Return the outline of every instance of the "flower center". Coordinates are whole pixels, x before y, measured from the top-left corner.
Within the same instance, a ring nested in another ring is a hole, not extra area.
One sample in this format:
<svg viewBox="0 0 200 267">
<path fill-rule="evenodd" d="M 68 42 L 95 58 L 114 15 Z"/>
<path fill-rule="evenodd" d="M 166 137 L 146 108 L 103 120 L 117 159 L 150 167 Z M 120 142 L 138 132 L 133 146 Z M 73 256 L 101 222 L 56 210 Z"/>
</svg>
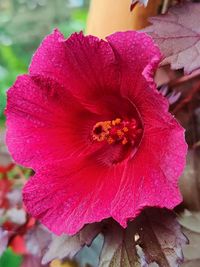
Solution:
<svg viewBox="0 0 200 267">
<path fill-rule="evenodd" d="M 123 120 L 119 118 L 114 119 L 116 120 L 97 122 L 94 126 L 92 132 L 92 138 L 94 141 L 101 142 L 106 142 L 109 144 L 115 144 L 130 145 L 137 146 L 139 143 L 141 139 L 143 131 L 139 121 L 135 119 L 127 120 Z"/>
</svg>

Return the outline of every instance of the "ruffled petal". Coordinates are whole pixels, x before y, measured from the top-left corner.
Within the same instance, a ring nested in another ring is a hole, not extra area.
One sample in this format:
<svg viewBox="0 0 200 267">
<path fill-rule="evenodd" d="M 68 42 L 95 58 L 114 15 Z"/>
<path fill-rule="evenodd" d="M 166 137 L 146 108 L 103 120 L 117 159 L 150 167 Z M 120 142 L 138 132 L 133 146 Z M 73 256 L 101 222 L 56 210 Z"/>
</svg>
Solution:
<svg viewBox="0 0 200 267">
<path fill-rule="evenodd" d="M 178 186 L 178 179 L 182 172 L 185 165 L 185 159 L 187 150 L 187 146 L 184 137 L 184 130 L 177 122 L 168 111 L 168 104 L 165 98 L 160 95 L 153 80 L 154 71 L 160 60 L 160 53 L 157 47 L 153 43 L 150 37 L 140 33 L 130 32 L 128 33 L 117 33 L 107 38 L 115 52 L 121 68 L 121 94 L 135 105 L 143 123 L 144 132 L 143 137 L 138 150 L 128 162 L 123 175 L 119 189 L 111 205 L 111 214 L 113 218 L 119 222 L 122 226 L 126 227 L 128 219 L 132 219 L 136 217 L 144 207 L 150 206 L 165 207 L 172 209 L 181 202 L 182 198 Z"/>
<path fill-rule="evenodd" d="M 134 96 L 140 93 L 141 86 L 140 85 L 141 81 L 145 78 L 148 82 L 148 86 L 152 88 L 152 89 L 156 89 L 155 84 L 153 81 L 153 76 L 158 65 L 161 59 L 160 49 L 154 44 L 152 38 L 146 34 L 134 31 L 128 31 L 126 32 L 118 32 L 111 35 L 106 38 L 114 51 L 120 67 L 121 79 L 121 92 L 123 96 L 131 98 L 134 94 Z M 146 88 L 142 88 L 143 92 Z"/>
<path fill-rule="evenodd" d="M 27 208 L 31 215 L 37 218 L 51 230 L 58 234 L 66 233 L 73 234 L 77 232 L 86 224 L 100 221 L 111 216 L 125 228 L 128 220 L 136 217 L 144 207 L 151 206 L 172 208 L 179 204 L 182 199 L 178 187 L 178 178 L 181 174 L 185 163 L 185 156 L 187 147 L 184 141 L 184 133 L 182 129 L 175 120 L 169 120 L 168 127 L 164 124 L 162 130 L 158 131 L 153 131 L 149 129 L 148 133 L 144 138 L 140 148 L 132 159 L 127 159 L 119 164 L 102 164 L 98 157 L 84 157 L 78 162 L 76 158 L 72 161 L 63 161 L 55 162 L 39 171 L 26 185 L 24 191 L 24 201 Z"/>
<path fill-rule="evenodd" d="M 86 110 L 65 88 L 53 80 L 45 77 L 37 76 L 32 77 L 24 75 L 19 77 L 14 85 L 8 92 L 8 102 L 6 111 L 7 119 L 7 145 L 14 159 L 19 163 L 25 166 L 34 168 L 35 169 L 43 164 L 47 164 L 50 162 L 72 157 L 77 157 L 90 151 L 96 149 L 89 141 L 90 132 L 93 126 L 97 121 L 102 119 Z"/>
<path fill-rule="evenodd" d="M 164 115 L 161 127 L 161 121 L 159 126 L 146 128 L 146 132 L 143 138 L 142 142 L 138 151 L 133 158 L 129 161 L 118 191 L 112 204 L 112 217 L 119 222 L 122 226 L 126 227 L 128 219 L 132 219 L 136 217 L 144 207 L 152 206 L 161 207 L 165 207 L 171 209 L 180 203 L 182 199 L 178 186 L 178 180 L 184 168 L 187 149 L 187 146 L 184 139 L 184 129 L 169 115 Z"/>
<path fill-rule="evenodd" d="M 160 95 L 153 80 L 154 71 L 158 64 L 160 59 L 160 53 L 150 37 L 145 34 L 133 32 L 127 33 L 117 33 L 109 37 L 108 40 L 115 52 L 121 67 L 121 94 L 132 102 L 136 107 L 143 123 L 144 132 L 143 137 L 137 152 L 133 156 L 128 163 L 118 191 L 112 203 L 112 217 L 125 227 L 128 219 L 135 218 L 143 208 L 149 206 L 166 207 L 171 209 L 180 203 L 182 199 L 178 187 L 178 179 L 182 172 L 185 165 L 185 158 L 187 150 L 187 146 L 184 137 L 184 130 L 177 122 L 168 111 L 168 104 L 164 97 Z"/>
<path fill-rule="evenodd" d="M 36 74 L 47 76 L 59 81 L 59 83 L 64 84 L 68 90 L 69 90 L 78 98 L 83 101 L 87 102 L 91 100 L 95 101 L 103 95 L 107 95 L 114 92 L 119 89 L 119 75 L 118 66 L 112 49 L 108 43 L 93 36 L 85 36 L 81 33 L 75 33 L 65 40 L 62 34 L 56 29 L 52 34 L 46 37 L 39 48 L 36 52 L 32 60 L 30 67 L 30 73 L 35 75 Z"/>
<path fill-rule="evenodd" d="M 107 167 L 97 163 L 94 159 L 85 159 L 82 160 L 64 161 L 57 162 L 45 167 L 41 170 L 37 172 L 35 176 L 30 179 L 24 188 L 23 197 L 26 208 L 31 215 L 37 218 L 50 229 L 50 230 L 59 235 L 63 233 L 74 234 L 77 232 L 86 224 L 100 221 L 111 216 L 110 213 L 110 206 L 115 194 L 119 189 L 119 184 L 123 171 L 122 166 Z"/>
</svg>

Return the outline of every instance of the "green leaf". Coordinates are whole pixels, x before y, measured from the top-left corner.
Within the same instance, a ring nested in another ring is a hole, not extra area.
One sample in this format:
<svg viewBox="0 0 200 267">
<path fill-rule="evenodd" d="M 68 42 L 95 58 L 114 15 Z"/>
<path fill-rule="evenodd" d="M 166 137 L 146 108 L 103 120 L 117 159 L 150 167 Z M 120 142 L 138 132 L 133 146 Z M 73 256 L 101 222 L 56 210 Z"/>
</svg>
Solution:
<svg viewBox="0 0 200 267">
<path fill-rule="evenodd" d="M 22 257 L 16 254 L 9 248 L 8 248 L 0 258 L 0 267 L 18 267 L 20 266 L 22 261 Z"/>
</svg>

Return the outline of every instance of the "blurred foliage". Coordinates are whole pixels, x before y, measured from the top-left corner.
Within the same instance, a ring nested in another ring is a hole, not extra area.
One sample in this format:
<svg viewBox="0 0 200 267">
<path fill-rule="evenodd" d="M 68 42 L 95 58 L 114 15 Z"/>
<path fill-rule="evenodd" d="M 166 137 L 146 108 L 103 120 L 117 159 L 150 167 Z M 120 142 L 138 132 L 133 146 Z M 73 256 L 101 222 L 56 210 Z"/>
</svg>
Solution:
<svg viewBox="0 0 200 267">
<path fill-rule="evenodd" d="M 62 31 L 66 37 L 75 31 L 84 30 L 87 16 L 88 0 L 9 0 L 0 0 L 0 127 L 4 125 L 5 120 L 4 111 L 6 103 L 6 91 L 14 82 L 18 75 L 28 72 L 28 68 L 32 55 L 37 48 L 44 36 L 50 33 L 56 27 Z M 7 249 L 0 259 L 0 267 L 17 267 L 21 265 L 22 258 L 14 253 L 13 253 L 11 249 Z M 30 172 L 27 172 L 27 176 L 29 176 Z"/>
<path fill-rule="evenodd" d="M 14 253 L 11 249 L 7 249 L 2 256 L 1 258 L 0 256 L 0 267 L 18 267 L 20 266 L 22 261 L 22 257 Z"/>
<path fill-rule="evenodd" d="M 27 72 L 31 57 L 45 35 L 49 34 L 56 27 L 62 31 L 67 38 L 72 32 L 77 31 L 84 30 L 85 26 L 89 1 L 87 0 L 9 0 L 0 0 L 0 127 L 4 122 L 4 110 L 6 102 L 6 90 L 12 85 L 15 80 L 17 75 Z"/>
</svg>

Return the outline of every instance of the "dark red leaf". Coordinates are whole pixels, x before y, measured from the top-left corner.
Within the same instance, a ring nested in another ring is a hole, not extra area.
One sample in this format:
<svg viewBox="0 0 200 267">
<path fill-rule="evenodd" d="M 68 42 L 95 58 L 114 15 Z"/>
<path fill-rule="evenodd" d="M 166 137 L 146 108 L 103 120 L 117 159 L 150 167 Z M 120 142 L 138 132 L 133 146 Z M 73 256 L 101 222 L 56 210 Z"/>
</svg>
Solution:
<svg viewBox="0 0 200 267">
<path fill-rule="evenodd" d="M 200 22 L 199 18 L 200 10 L 200 3 L 184 3 L 170 8 L 167 14 L 151 18 L 150 21 L 153 25 L 146 28 L 145 31 L 150 34 L 159 47 L 163 53 L 165 57 L 161 65 L 170 64 L 172 69 L 179 69 L 184 68 L 185 73 L 190 73 L 196 69 L 200 68 Z"/>
</svg>

